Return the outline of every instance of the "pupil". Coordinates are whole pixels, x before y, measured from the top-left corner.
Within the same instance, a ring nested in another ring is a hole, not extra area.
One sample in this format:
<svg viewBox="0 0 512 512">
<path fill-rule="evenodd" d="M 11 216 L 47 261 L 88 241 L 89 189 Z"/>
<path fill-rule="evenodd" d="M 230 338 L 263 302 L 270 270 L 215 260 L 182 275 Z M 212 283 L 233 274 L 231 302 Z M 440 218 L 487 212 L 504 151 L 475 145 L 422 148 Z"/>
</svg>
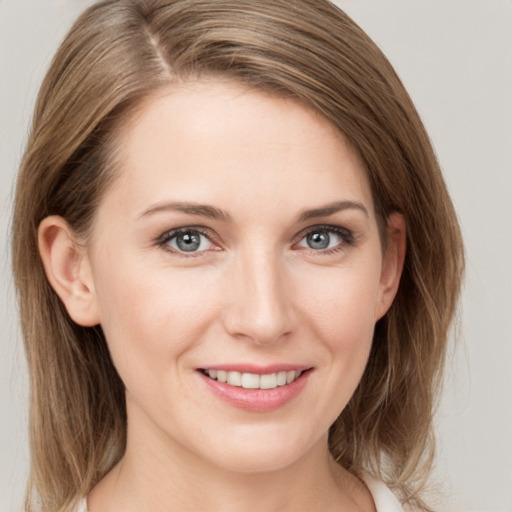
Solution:
<svg viewBox="0 0 512 512">
<path fill-rule="evenodd" d="M 327 233 L 318 232 L 308 235 L 307 240 L 309 246 L 314 249 L 324 249 L 329 246 L 330 238 Z"/>
<path fill-rule="evenodd" d="M 180 250 L 184 251 L 189 252 L 197 250 L 200 245 L 200 236 L 196 234 L 192 233 L 187 233 L 177 236 L 176 243 Z"/>
</svg>

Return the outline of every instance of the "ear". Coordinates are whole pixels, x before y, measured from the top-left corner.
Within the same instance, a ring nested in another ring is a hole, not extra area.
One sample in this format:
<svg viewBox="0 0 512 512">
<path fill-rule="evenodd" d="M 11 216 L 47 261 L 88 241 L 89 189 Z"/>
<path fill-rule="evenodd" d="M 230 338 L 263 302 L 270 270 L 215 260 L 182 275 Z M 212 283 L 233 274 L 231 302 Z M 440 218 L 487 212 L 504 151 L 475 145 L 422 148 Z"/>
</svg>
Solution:
<svg viewBox="0 0 512 512">
<path fill-rule="evenodd" d="M 406 231 L 405 220 L 401 214 L 394 212 L 389 217 L 387 223 L 387 242 L 386 251 L 384 255 L 379 286 L 379 292 L 376 305 L 375 316 L 375 322 L 383 317 L 389 309 L 396 295 L 399 285 L 404 263 L 406 251 Z"/>
<path fill-rule="evenodd" d="M 47 277 L 52 287 L 60 298 L 73 321 L 82 326 L 93 326 L 99 324 L 99 317 L 91 270 L 86 250 L 76 242 L 71 229 L 66 221 L 61 216 L 48 216 L 40 224 L 38 230 L 38 245 L 40 254 Z"/>
</svg>

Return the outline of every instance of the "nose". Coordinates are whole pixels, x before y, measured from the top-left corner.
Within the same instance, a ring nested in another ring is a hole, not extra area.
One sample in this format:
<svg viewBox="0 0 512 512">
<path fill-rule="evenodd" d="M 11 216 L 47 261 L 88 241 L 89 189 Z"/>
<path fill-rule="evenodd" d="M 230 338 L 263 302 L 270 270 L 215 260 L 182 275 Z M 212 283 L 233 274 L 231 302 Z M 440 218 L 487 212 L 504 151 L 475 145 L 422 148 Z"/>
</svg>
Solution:
<svg viewBox="0 0 512 512">
<path fill-rule="evenodd" d="M 295 327 L 296 316 L 294 312 L 291 295 L 292 291 L 287 285 L 283 266 L 278 257 L 269 250 L 242 255 L 235 259 L 227 285 L 226 295 L 227 301 L 223 317 L 225 328 L 231 335 L 241 339 L 247 339 L 259 345 L 265 345 L 283 340 L 291 334 Z"/>
</svg>

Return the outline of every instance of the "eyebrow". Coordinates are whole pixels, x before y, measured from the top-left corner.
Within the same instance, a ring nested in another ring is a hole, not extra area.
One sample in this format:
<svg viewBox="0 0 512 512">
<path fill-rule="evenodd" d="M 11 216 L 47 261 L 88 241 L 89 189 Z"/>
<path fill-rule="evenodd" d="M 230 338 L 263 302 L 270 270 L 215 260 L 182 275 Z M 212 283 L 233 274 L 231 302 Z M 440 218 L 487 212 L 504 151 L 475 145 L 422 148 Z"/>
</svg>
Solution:
<svg viewBox="0 0 512 512">
<path fill-rule="evenodd" d="M 339 201 L 327 204 L 318 208 L 303 211 L 298 218 L 299 222 L 307 221 L 316 218 L 329 216 L 341 211 L 349 209 L 355 209 L 364 213 L 367 219 L 370 216 L 365 206 L 361 202 L 345 200 L 346 201 Z"/>
<path fill-rule="evenodd" d="M 137 217 L 139 219 L 159 212 L 176 211 L 191 215 L 214 219 L 215 220 L 230 221 L 231 217 L 228 213 L 216 207 L 209 205 L 190 202 L 165 202 L 150 207 Z M 365 206 L 361 202 L 345 200 L 335 202 L 316 208 L 302 211 L 298 217 L 298 222 L 304 222 L 316 218 L 329 216 L 344 210 L 353 209 L 361 211 L 368 219 L 369 213 Z"/>
<path fill-rule="evenodd" d="M 161 212 L 176 211 L 188 214 L 218 220 L 227 221 L 231 220 L 230 215 L 222 210 L 213 206 L 190 202 L 166 202 L 150 207 L 137 217 L 138 218 L 146 217 L 146 216 Z"/>
</svg>

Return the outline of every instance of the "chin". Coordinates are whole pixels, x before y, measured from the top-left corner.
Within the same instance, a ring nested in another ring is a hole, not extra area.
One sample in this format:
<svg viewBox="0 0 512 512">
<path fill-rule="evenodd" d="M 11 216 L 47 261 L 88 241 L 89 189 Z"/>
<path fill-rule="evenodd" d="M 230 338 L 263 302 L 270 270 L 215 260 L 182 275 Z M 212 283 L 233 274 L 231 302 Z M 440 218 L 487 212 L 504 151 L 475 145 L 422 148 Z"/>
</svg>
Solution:
<svg viewBox="0 0 512 512">
<path fill-rule="evenodd" d="M 226 470 L 238 473 L 259 473 L 280 471 L 296 463 L 315 449 L 317 445 L 325 446 L 319 439 L 311 439 L 311 436 L 290 435 L 289 430 L 285 429 L 280 434 L 268 432 L 258 432 L 253 429 L 242 429 L 247 431 L 231 437 L 229 441 L 224 438 L 216 442 L 212 440 L 208 457 L 213 464 Z"/>
</svg>

